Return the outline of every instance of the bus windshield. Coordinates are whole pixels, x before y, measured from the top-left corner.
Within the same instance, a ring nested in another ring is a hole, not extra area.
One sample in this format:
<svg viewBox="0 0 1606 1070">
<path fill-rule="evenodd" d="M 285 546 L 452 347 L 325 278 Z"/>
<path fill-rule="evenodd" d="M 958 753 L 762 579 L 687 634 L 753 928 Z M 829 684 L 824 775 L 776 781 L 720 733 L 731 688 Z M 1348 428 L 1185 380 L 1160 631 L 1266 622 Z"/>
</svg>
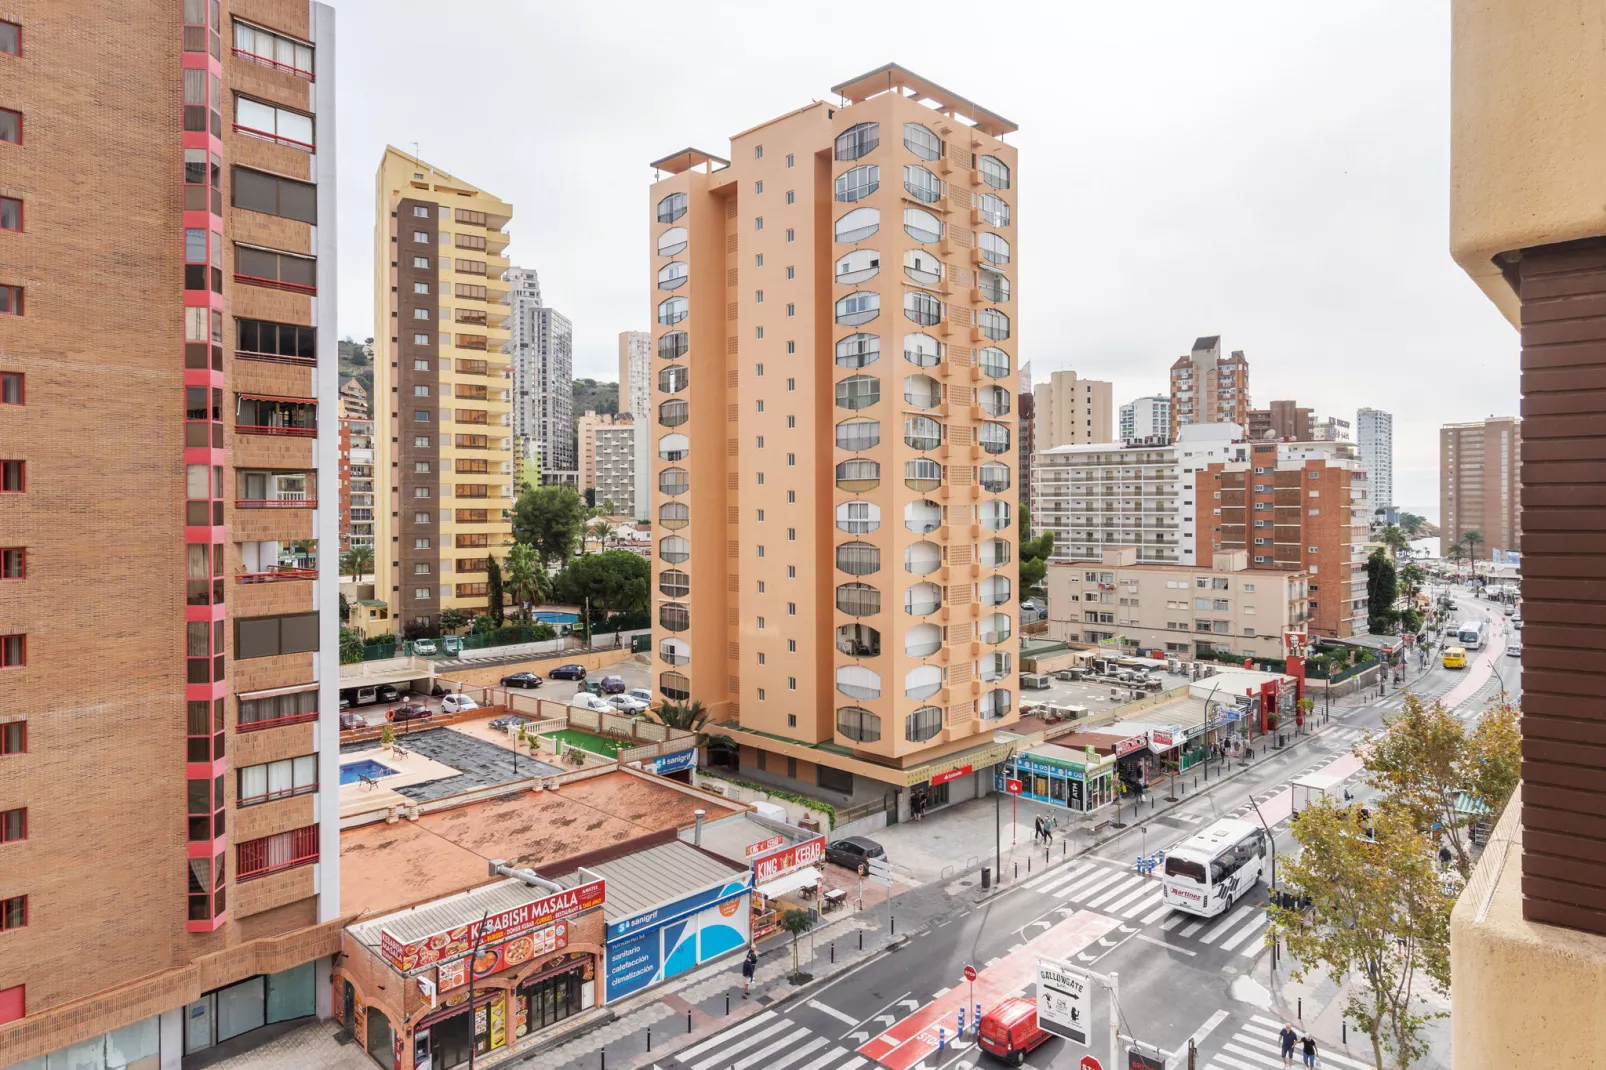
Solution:
<svg viewBox="0 0 1606 1070">
<path fill-rule="evenodd" d="M 1200 884 L 1207 884 L 1207 878 L 1205 866 L 1199 862 L 1173 856 L 1166 857 L 1164 874 L 1168 877 L 1184 877 L 1192 880 Z"/>
</svg>

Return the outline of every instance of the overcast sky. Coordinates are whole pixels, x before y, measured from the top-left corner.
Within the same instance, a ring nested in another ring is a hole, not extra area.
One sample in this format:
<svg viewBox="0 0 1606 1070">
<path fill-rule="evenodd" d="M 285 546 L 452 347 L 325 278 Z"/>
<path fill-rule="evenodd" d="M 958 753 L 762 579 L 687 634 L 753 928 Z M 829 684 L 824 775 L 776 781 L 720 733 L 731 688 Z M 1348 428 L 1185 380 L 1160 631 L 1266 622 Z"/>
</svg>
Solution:
<svg viewBox="0 0 1606 1070">
<path fill-rule="evenodd" d="M 374 170 L 388 141 L 503 197 L 515 206 L 510 257 L 540 272 L 545 301 L 574 320 L 576 376 L 616 379 L 616 333 L 649 328 L 647 162 L 689 144 L 725 156 L 730 134 L 829 94 L 829 86 L 894 61 L 1017 122 L 1021 157 L 1017 244 L 1020 352 L 1040 379 L 1059 367 L 1114 381 L 1117 402 L 1165 390 L 1168 365 L 1200 335 L 1221 334 L 1223 349 L 1247 352 L 1254 404 L 1290 397 L 1347 420 L 1361 404 L 1395 413 L 1397 503 L 1437 517 L 1437 425 L 1517 410 L 1517 336 L 1448 257 L 1448 2 L 1163 2 L 1125 5 L 1055 2 L 818 5 L 822 17 L 805 22 L 806 5 L 689 0 L 677 4 L 527 0 L 337 0 L 342 335 L 371 335 Z"/>
</svg>

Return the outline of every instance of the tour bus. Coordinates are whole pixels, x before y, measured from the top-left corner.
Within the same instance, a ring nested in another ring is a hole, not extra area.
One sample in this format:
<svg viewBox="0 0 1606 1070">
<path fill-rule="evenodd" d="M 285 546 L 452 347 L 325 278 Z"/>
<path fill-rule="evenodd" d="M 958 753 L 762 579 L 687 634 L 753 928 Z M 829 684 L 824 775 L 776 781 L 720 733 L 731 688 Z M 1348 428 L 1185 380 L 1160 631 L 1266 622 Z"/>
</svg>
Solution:
<svg viewBox="0 0 1606 1070">
<path fill-rule="evenodd" d="M 1486 639 L 1488 626 L 1486 621 L 1481 619 L 1462 622 L 1459 626 L 1457 634 L 1457 639 L 1464 648 L 1470 650 L 1481 649 Z"/>
<path fill-rule="evenodd" d="M 1268 847 L 1264 830 L 1244 820 L 1223 818 L 1179 844 L 1165 855 L 1162 902 L 1176 909 L 1207 917 L 1223 914 L 1259 881 L 1267 865 Z"/>
</svg>

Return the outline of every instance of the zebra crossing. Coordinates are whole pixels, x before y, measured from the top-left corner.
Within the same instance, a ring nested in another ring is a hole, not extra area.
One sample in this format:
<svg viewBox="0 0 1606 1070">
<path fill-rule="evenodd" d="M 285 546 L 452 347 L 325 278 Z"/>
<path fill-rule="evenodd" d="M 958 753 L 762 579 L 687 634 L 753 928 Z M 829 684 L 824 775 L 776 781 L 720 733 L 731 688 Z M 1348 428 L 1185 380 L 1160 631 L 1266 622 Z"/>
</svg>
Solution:
<svg viewBox="0 0 1606 1070">
<path fill-rule="evenodd" d="M 872 1066 L 872 1061 L 843 1046 L 833 1038 L 823 1036 L 785 1016 L 766 1010 L 711 1038 L 683 1051 L 658 1065 L 683 1070 L 818 1070 L 863 1070 Z M 861 1041 L 850 1039 L 849 1043 L 856 1045 Z"/>
<path fill-rule="evenodd" d="M 1252 958 L 1265 948 L 1260 937 L 1270 917 L 1258 902 L 1245 902 L 1226 915 L 1207 918 L 1174 910 L 1162 902 L 1162 888 L 1159 876 L 1147 876 L 1101 859 L 1087 859 L 1039 879 L 1026 887 L 1041 895 L 1059 899 L 1072 906 L 1127 920 L 1142 929 L 1160 923 L 1160 932 L 1186 942 Z"/>
<path fill-rule="evenodd" d="M 1279 1035 L 1284 1023 L 1258 1015 L 1252 1015 L 1210 1056 L 1200 1058 L 1198 1064 L 1206 1070 L 1280 1070 L 1284 1065 L 1280 1052 Z M 1326 1049 L 1326 1045 L 1318 1043 L 1318 1061 L 1323 1070 L 1372 1070 L 1372 1065 Z M 1292 1065 L 1302 1066 L 1297 1046 Z M 1297 1032 L 1300 1027 L 1294 1023 Z"/>
</svg>

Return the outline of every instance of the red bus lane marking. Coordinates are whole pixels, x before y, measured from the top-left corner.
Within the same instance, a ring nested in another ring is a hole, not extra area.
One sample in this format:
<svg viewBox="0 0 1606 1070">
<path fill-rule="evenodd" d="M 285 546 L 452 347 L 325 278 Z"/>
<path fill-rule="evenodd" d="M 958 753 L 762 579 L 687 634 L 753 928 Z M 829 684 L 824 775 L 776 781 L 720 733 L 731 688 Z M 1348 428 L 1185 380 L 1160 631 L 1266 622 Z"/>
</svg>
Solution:
<svg viewBox="0 0 1606 1070">
<path fill-rule="evenodd" d="M 860 1047 L 858 1053 L 870 1057 L 891 1070 L 908 1070 L 937 1050 L 939 1026 L 946 1029 L 949 1042 L 953 1043 L 958 1010 L 966 1009 L 967 1031 L 973 1030 L 974 1003 L 980 1003 L 984 1013 L 1005 998 L 1018 994 L 1035 979 L 1037 957 L 1068 958 L 1118 927 L 1118 920 L 1088 911 L 1080 911 L 978 973 L 975 982 L 952 989 Z M 974 989 L 973 1001 L 968 991 Z"/>
</svg>

